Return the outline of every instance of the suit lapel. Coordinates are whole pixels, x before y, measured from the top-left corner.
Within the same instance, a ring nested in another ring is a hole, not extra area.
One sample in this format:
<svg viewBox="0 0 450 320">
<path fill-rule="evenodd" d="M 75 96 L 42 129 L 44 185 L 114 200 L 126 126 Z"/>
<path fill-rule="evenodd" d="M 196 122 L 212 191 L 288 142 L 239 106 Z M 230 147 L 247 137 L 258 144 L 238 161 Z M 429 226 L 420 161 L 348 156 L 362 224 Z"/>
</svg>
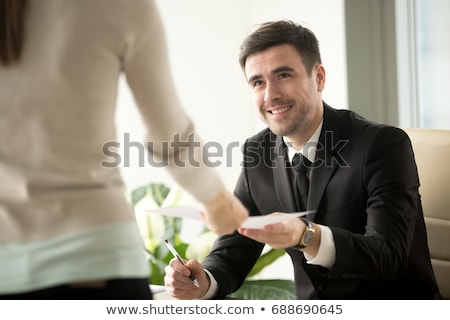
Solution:
<svg viewBox="0 0 450 320">
<path fill-rule="evenodd" d="M 310 174 L 310 181 L 307 210 L 318 210 L 322 198 L 331 177 L 340 164 L 339 159 L 336 155 L 345 145 L 345 139 L 341 135 L 338 116 L 335 110 L 324 103 L 324 118 L 322 130 L 317 147 L 316 156 L 313 169 Z M 275 147 L 272 153 L 273 158 L 273 176 L 275 187 L 275 191 L 283 212 L 289 213 L 298 211 L 295 200 L 289 174 L 287 168 L 288 165 L 285 146 L 281 136 L 276 136 Z M 315 214 L 311 214 L 307 217 L 313 221 Z"/>
<path fill-rule="evenodd" d="M 275 187 L 275 190 L 283 212 L 289 213 L 297 211 L 295 199 L 293 193 L 292 184 L 288 173 L 287 164 L 286 149 L 283 141 L 281 136 L 276 136 L 275 149 L 273 152 L 275 160 L 273 162 L 274 166 L 273 170 L 273 175 Z"/>
<path fill-rule="evenodd" d="M 335 110 L 325 104 L 324 105 L 324 121 L 317 148 L 316 155 L 316 159 L 314 163 L 314 167 L 310 175 L 310 184 L 307 210 L 318 210 L 323 195 L 331 177 L 339 165 L 339 159 L 335 153 L 341 149 L 343 141 L 340 135 L 338 118 Z M 310 217 L 310 219 L 314 219 L 314 215 Z"/>
</svg>

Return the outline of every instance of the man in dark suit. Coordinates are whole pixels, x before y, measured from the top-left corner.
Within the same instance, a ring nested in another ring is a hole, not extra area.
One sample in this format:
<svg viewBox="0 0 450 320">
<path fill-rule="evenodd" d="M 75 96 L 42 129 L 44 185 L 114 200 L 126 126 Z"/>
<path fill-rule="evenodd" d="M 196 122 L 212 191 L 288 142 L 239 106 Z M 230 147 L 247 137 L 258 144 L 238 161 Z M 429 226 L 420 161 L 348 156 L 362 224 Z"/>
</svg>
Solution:
<svg viewBox="0 0 450 320">
<path fill-rule="evenodd" d="M 239 288 L 261 253 L 265 244 L 275 248 L 285 248 L 293 263 L 297 297 L 301 299 L 430 299 L 440 297 L 431 264 L 427 243 L 427 237 L 418 189 L 419 181 L 412 148 L 408 136 L 398 128 L 373 123 L 348 110 L 336 110 L 324 103 L 321 96 L 325 83 L 325 70 L 321 62 L 318 41 L 311 31 L 288 20 L 264 24 L 245 40 L 241 49 L 240 61 L 260 115 L 268 128 L 248 139 L 244 147 L 244 158 L 242 171 L 234 192 L 253 216 L 285 212 L 289 213 L 308 209 L 314 212 L 306 217 L 269 225 L 261 229 L 238 229 L 236 233 L 219 237 L 203 263 L 192 260 L 185 267 L 173 259 L 166 270 L 166 290 L 176 298 L 183 299 L 223 297 Z M 290 164 L 299 152 L 302 156 L 300 163 L 306 164 L 306 170 Z M 201 288 L 195 288 L 188 276 L 191 272 L 197 277 Z M 310 184 L 302 191 L 305 181 Z"/>
</svg>

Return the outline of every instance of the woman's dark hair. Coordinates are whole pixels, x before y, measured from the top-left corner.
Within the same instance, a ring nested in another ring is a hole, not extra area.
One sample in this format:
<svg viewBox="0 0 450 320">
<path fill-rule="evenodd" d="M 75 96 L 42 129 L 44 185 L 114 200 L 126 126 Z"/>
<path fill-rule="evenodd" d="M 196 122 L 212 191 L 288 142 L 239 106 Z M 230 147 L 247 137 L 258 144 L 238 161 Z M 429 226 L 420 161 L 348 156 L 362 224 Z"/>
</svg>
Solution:
<svg viewBox="0 0 450 320">
<path fill-rule="evenodd" d="M 243 70 L 248 56 L 254 53 L 263 51 L 271 47 L 284 44 L 290 44 L 295 47 L 302 59 L 308 73 L 311 74 L 313 68 L 317 63 L 321 63 L 321 59 L 318 40 L 312 31 L 289 20 L 280 20 L 282 21 L 268 22 L 263 24 L 255 31 L 246 38 L 242 43 L 239 58 L 239 62 Z"/>
<path fill-rule="evenodd" d="M 15 62 L 19 61 L 23 45 L 24 33 L 23 26 L 25 8 L 27 0 L 1 0 L 0 3 L 0 65 L 9 65 Z"/>
</svg>

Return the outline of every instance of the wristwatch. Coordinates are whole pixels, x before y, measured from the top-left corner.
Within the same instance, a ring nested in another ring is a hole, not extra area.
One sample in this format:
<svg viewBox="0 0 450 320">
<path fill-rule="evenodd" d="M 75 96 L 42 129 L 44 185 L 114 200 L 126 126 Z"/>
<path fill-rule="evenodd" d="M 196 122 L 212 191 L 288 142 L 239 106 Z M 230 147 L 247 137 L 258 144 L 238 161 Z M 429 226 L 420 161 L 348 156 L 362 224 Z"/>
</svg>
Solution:
<svg viewBox="0 0 450 320">
<path fill-rule="evenodd" d="M 298 250 L 303 249 L 307 247 L 312 243 L 314 236 L 315 232 L 314 228 L 312 224 L 308 219 L 301 217 L 300 219 L 304 224 L 305 222 L 306 227 L 300 239 L 300 240 L 299 244 L 292 247 L 293 248 Z"/>
</svg>

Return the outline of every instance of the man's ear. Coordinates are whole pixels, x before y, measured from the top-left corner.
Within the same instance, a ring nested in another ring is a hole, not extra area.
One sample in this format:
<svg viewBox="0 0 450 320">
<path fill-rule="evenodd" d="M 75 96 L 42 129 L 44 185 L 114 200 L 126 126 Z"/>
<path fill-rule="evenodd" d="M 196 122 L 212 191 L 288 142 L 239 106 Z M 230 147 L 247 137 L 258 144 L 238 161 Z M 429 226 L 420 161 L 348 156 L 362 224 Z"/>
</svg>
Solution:
<svg viewBox="0 0 450 320">
<path fill-rule="evenodd" d="M 326 78 L 326 74 L 324 66 L 321 64 L 317 64 L 315 67 L 315 73 L 317 85 L 317 88 L 319 92 L 323 91 L 324 89 Z"/>
</svg>

